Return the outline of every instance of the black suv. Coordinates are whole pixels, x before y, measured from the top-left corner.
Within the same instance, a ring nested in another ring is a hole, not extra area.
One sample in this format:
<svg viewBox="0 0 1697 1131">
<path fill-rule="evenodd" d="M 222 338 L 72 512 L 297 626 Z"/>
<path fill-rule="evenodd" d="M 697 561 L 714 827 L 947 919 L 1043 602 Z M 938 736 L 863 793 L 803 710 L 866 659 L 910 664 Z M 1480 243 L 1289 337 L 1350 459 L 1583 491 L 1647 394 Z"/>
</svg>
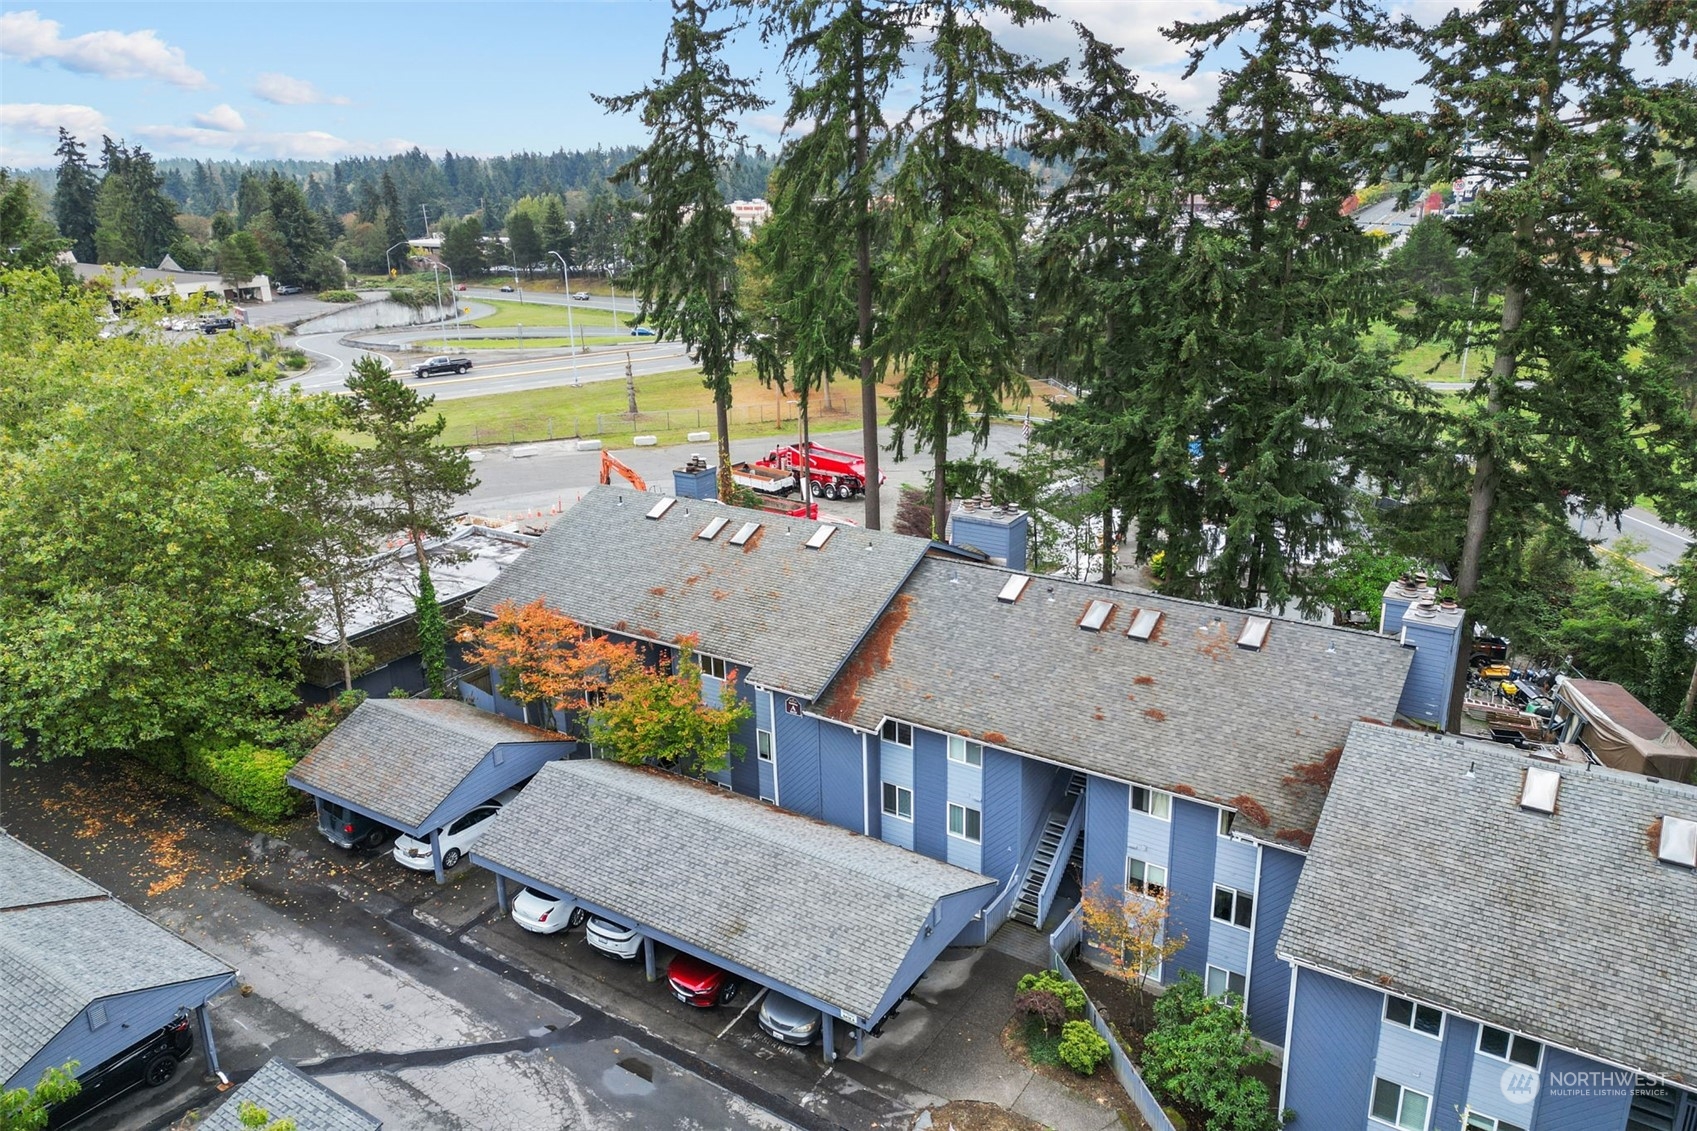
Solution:
<svg viewBox="0 0 1697 1131">
<path fill-rule="evenodd" d="M 380 846 L 396 832 L 392 828 L 370 817 L 330 801 L 321 801 L 319 809 L 319 831 L 330 842 L 342 848 L 351 849 L 357 846 L 376 848 Z"/>
<path fill-rule="evenodd" d="M 77 1096 L 49 1109 L 48 1128 L 66 1127 L 142 1084 L 155 1088 L 170 1081 L 179 1062 L 190 1055 L 194 1046 L 193 1030 L 189 1016 L 186 1012 L 150 1036 L 89 1071 L 79 1074 L 81 1090 Z"/>
<path fill-rule="evenodd" d="M 234 330 L 237 324 L 233 318 L 228 316 L 215 316 L 202 319 L 200 329 L 207 334 L 214 334 L 221 330 Z"/>
</svg>

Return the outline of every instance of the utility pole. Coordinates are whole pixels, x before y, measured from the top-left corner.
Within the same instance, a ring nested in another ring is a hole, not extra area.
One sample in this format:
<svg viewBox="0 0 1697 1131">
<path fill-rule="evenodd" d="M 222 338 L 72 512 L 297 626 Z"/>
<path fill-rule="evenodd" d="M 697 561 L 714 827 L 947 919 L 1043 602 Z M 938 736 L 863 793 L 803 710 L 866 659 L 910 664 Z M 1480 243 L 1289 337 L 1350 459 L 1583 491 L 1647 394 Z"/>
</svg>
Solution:
<svg viewBox="0 0 1697 1131">
<path fill-rule="evenodd" d="M 627 349 L 625 370 L 627 390 L 627 403 L 629 416 L 634 420 L 638 414 L 638 409 L 634 379 L 634 375 L 631 356 Z"/>
</svg>

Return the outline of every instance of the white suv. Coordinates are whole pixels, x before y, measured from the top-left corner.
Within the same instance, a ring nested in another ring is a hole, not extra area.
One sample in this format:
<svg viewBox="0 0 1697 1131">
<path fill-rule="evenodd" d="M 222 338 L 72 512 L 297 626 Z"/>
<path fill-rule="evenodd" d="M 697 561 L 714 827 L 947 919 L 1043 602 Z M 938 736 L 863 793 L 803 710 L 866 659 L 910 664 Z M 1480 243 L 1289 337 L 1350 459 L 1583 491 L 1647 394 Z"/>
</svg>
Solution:
<svg viewBox="0 0 1697 1131">
<path fill-rule="evenodd" d="M 591 916 L 587 921 L 585 929 L 585 940 L 591 948 L 609 956 L 627 960 L 636 958 L 641 952 L 643 936 L 634 929 L 622 926 L 596 916 Z"/>
</svg>

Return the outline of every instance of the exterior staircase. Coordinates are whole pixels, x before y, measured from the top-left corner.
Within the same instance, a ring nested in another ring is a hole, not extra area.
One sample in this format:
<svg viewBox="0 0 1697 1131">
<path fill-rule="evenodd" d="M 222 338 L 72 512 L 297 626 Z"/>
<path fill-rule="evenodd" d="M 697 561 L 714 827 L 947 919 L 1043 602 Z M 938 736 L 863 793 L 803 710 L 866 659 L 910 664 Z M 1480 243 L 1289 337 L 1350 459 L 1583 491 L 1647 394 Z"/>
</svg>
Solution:
<svg viewBox="0 0 1697 1131">
<path fill-rule="evenodd" d="M 1035 928 L 1041 926 L 1066 863 L 1081 845 L 1080 833 L 1086 777 L 1083 773 L 1074 772 L 1062 798 L 1048 814 L 1010 917 Z"/>
</svg>

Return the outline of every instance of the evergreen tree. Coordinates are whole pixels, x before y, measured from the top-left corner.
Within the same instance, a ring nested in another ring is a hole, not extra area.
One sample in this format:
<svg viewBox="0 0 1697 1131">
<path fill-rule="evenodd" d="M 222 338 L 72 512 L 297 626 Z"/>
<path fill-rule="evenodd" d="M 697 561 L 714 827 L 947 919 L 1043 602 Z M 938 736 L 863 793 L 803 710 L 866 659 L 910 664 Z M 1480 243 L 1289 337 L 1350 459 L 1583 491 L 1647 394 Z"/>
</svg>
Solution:
<svg viewBox="0 0 1697 1131">
<path fill-rule="evenodd" d="M 1402 31 L 1423 62 L 1435 109 L 1411 121 L 1417 160 L 1431 160 L 1440 175 L 1481 183 L 1474 204 L 1450 228 L 1483 285 L 1479 309 L 1465 296 L 1433 310 L 1431 331 L 1456 345 L 1488 343 L 1494 350 L 1493 368 L 1477 387 L 1464 391 L 1457 453 L 1471 462 L 1456 581 L 1459 598 L 1471 598 L 1499 545 L 1502 516 L 1540 514 L 1549 525 L 1565 524 L 1567 499 L 1577 494 L 1589 508 L 1615 516 L 1667 473 L 1667 430 L 1683 428 L 1644 387 L 1645 370 L 1628 362 L 1633 326 L 1644 312 L 1659 320 L 1697 261 L 1697 195 L 1680 179 L 1697 155 L 1697 102 L 1688 79 L 1653 80 L 1633 70 L 1629 48 L 1650 50 L 1665 68 L 1677 49 L 1687 61 L 1697 16 L 1689 4 L 1641 4 L 1630 0 L 1486 0 L 1465 12 L 1454 11 L 1429 29 L 1406 21 Z"/>
<path fill-rule="evenodd" d="M 441 253 L 442 260 L 456 276 L 462 279 L 485 273 L 488 265 L 483 252 L 481 224 L 475 216 L 462 221 L 445 225 Z"/>
<path fill-rule="evenodd" d="M 60 251 L 68 246 L 69 241 L 61 238 L 53 224 L 46 219 L 29 182 L 14 178 L 5 170 L 0 168 L 0 269 L 52 267 Z"/>
<path fill-rule="evenodd" d="M 523 265 L 527 278 L 531 277 L 535 264 L 545 257 L 545 251 L 535 223 L 530 214 L 515 209 L 509 216 L 507 223 L 509 249 L 514 265 Z"/>
<path fill-rule="evenodd" d="M 642 301 L 640 319 L 653 319 L 658 332 L 685 342 L 715 401 L 721 498 L 730 496 L 729 412 L 735 352 L 744 335 L 736 297 L 735 265 L 737 238 L 734 221 L 720 186 L 720 170 L 741 139 L 737 124 L 741 116 L 766 106 L 749 80 L 734 77 L 720 54 L 735 27 L 708 28 L 713 6 L 704 0 L 673 0 L 673 17 L 662 62 L 662 78 L 641 91 L 619 97 L 595 96 L 600 105 L 620 114 L 637 108 L 653 136 L 641 153 L 619 169 L 614 179 L 640 187 L 648 198 L 634 238 L 640 250 L 634 282 Z"/>
<path fill-rule="evenodd" d="M 573 261 L 572 235 L 561 200 L 552 194 L 546 198 L 537 228 L 542 247 L 538 259 L 548 258 L 550 253 L 558 253 L 569 263 Z"/>
<path fill-rule="evenodd" d="M 56 153 L 60 158 L 55 184 L 54 203 L 54 219 L 61 235 L 71 242 L 71 249 L 79 263 L 95 263 L 98 257 L 95 236 L 97 226 L 96 209 L 98 179 L 87 161 L 84 146 L 61 126 Z"/>
<path fill-rule="evenodd" d="M 987 440 L 991 416 L 1006 397 L 1027 387 L 1020 371 L 1012 286 L 1021 238 L 1034 187 L 1028 172 L 1005 155 L 1031 106 L 1031 90 L 1058 77 L 1058 67 L 1043 68 L 997 44 L 987 24 L 990 16 L 1021 26 L 1050 16 L 1032 0 L 938 0 L 924 7 L 924 22 L 933 29 L 919 104 L 909 116 L 915 123 L 891 182 L 895 235 L 885 275 L 885 316 L 879 328 L 880 362 L 902 369 L 890 418 L 895 455 L 900 458 L 908 441 L 933 456 L 932 534 L 941 538 L 947 519 L 948 438 L 968 431 L 975 447 Z"/>
<path fill-rule="evenodd" d="M 407 222 L 402 212 L 397 187 L 386 169 L 381 176 L 379 191 L 379 209 L 383 231 L 386 264 L 392 264 L 403 273 L 408 269 L 409 260 L 406 252 Z"/>
<path fill-rule="evenodd" d="M 791 74 L 791 99 L 786 118 L 786 132 L 807 120 L 812 126 L 787 143 L 773 178 L 774 230 L 764 236 L 769 270 L 781 280 L 774 291 L 786 297 L 785 308 L 774 312 L 781 321 L 806 328 L 796 338 L 797 383 L 803 390 L 836 374 L 855 374 L 861 381 L 863 440 L 868 483 L 878 484 L 880 447 L 874 332 L 874 179 L 892 158 L 897 138 L 885 126 L 881 107 L 902 70 L 902 55 L 910 43 L 914 11 L 907 4 L 882 0 L 807 0 L 771 9 L 762 29 L 763 38 L 787 42 L 785 62 Z M 869 530 L 882 527 L 879 490 L 866 491 L 864 521 Z"/>
</svg>

